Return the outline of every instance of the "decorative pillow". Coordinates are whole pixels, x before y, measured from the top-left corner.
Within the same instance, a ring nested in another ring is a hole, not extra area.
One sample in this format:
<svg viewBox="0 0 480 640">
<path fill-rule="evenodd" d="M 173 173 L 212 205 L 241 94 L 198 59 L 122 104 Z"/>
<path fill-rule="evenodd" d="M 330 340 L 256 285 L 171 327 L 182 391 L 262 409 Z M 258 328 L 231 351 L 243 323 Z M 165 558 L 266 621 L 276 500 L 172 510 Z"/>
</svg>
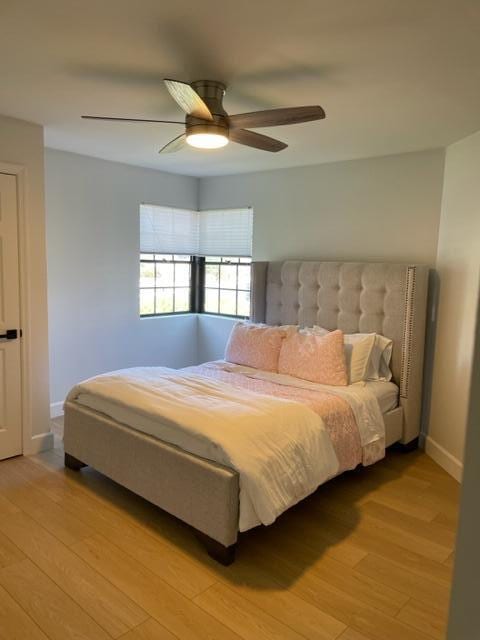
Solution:
<svg viewBox="0 0 480 640">
<path fill-rule="evenodd" d="M 272 372 L 277 372 L 279 356 L 282 343 L 287 333 L 283 328 L 239 322 L 233 326 L 225 351 L 225 360 L 229 362 L 267 371 Z"/>
<path fill-rule="evenodd" d="M 278 372 L 299 378 L 318 383 L 339 386 L 345 386 L 348 382 L 344 351 L 343 334 L 339 329 L 324 336 L 318 336 L 313 333 L 307 334 L 298 332 L 289 334 L 282 343 L 278 365 Z"/>
<path fill-rule="evenodd" d="M 393 376 L 389 367 L 392 354 L 393 341 L 381 335 L 373 333 L 344 334 L 345 351 L 345 355 L 347 363 L 347 368 L 350 384 L 365 380 L 373 380 L 390 381 Z M 324 335 L 325 329 L 315 325 L 314 330 L 320 335 Z"/>
</svg>

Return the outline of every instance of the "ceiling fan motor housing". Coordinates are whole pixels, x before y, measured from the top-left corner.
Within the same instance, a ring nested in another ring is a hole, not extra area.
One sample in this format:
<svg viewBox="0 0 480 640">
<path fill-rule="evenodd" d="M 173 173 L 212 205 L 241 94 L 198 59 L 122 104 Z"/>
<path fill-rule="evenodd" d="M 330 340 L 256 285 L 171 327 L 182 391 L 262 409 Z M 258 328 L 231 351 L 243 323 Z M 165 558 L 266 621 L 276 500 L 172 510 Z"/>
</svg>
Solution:
<svg viewBox="0 0 480 640">
<path fill-rule="evenodd" d="M 228 136 L 229 127 L 227 114 L 223 106 L 223 98 L 226 91 L 226 87 L 222 82 L 207 80 L 200 80 L 191 83 L 192 87 L 203 100 L 208 107 L 213 117 L 213 121 L 208 121 L 188 115 L 186 117 L 186 135 L 205 133 Z"/>
</svg>

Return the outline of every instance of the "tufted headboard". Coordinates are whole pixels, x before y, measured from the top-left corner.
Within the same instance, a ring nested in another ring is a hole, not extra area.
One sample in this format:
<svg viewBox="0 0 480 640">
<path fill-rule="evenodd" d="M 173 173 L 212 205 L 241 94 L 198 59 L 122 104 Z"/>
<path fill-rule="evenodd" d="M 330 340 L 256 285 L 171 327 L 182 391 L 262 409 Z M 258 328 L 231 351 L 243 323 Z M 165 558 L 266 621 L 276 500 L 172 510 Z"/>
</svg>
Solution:
<svg viewBox="0 0 480 640">
<path fill-rule="evenodd" d="M 255 262 L 252 266 L 252 320 L 272 325 L 285 324 L 297 324 L 301 326 L 311 326 L 315 324 L 331 330 L 338 328 L 347 333 L 366 332 L 376 332 L 394 340 L 391 365 L 394 381 L 400 388 L 400 405 L 403 410 L 403 442 L 408 443 L 419 435 L 420 427 L 425 330 L 428 283 L 428 266 L 381 263 L 302 261 L 285 261 L 281 262 Z"/>
</svg>

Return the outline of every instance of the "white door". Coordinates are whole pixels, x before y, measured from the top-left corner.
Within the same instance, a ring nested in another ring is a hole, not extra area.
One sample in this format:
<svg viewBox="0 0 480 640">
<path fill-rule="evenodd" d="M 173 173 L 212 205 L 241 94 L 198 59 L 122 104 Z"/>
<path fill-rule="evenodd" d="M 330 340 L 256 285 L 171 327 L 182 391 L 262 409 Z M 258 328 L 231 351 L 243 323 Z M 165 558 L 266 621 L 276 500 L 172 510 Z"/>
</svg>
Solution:
<svg viewBox="0 0 480 640">
<path fill-rule="evenodd" d="M 15 176 L 0 173 L 0 459 L 22 454 L 21 378 L 19 269 L 18 240 L 17 182 Z"/>
</svg>

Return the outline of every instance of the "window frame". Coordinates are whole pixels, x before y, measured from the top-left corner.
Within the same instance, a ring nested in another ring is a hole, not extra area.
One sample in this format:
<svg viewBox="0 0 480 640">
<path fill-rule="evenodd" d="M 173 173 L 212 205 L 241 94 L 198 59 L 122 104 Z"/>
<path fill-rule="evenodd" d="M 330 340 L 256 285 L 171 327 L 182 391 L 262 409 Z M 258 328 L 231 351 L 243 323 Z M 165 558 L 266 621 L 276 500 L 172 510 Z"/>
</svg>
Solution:
<svg viewBox="0 0 480 640">
<path fill-rule="evenodd" d="M 222 256 L 219 262 L 206 262 L 208 257 L 192 256 L 184 255 L 190 259 L 183 261 L 173 259 L 169 260 L 142 259 L 142 255 L 148 252 L 141 252 L 139 262 L 139 272 L 143 263 L 158 264 L 190 264 L 190 285 L 189 310 L 181 311 L 175 311 L 159 312 L 144 314 L 140 313 L 140 292 L 143 290 L 153 290 L 154 292 L 161 287 L 156 287 L 156 267 L 155 270 L 155 285 L 152 287 L 138 287 L 139 295 L 139 317 L 144 318 L 163 317 L 168 316 L 192 314 L 203 314 L 241 320 L 248 320 L 251 316 L 228 314 L 217 312 L 205 311 L 205 292 L 206 288 L 217 289 L 217 287 L 205 287 L 205 278 L 206 266 L 210 264 L 216 265 L 231 264 L 238 267 L 242 264 L 240 260 L 248 258 L 245 256 L 229 256 L 229 258 L 235 258 L 239 260 L 236 263 L 222 262 Z M 237 269 L 236 283 L 237 285 L 235 289 L 227 289 L 218 286 L 219 296 L 222 289 L 236 291 L 236 306 L 238 310 L 238 291 L 247 291 L 251 294 L 251 280 L 249 290 L 238 288 L 238 268 Z M 179 254 L 160 254 L 152 253 L 149 255 L 172 255 L 172 257 Z M 249 257 L 249 263 L 245 262 L 251 269 L 252 259 L 253 258 Z M 175 292 L 175 285 L 172 287 Z"/>
<path fill-rule="evenodd" d="M 201 286 L 201 303 L 199 307 L 199 313 L 210 315 L 242 320 L 248 320 L 250 317 L 250 312 L 247 316 L 236 314 L 228 314 L 219 312 L 205 311 L 205 295 L 206 289 L 218 290 L 219 297 L 222 290 L 235 291 L 236 295 L 236 308 L 238 312 L 238 294 L 241 290 L 249 293 L 251 298 L 251 278 L 250 281 L 250 287 L 248 290 L 238 288 L 238 266 L 242 265 L 248 265 L 251 270 L 252 258 L 248 258 L 250 262 L 241 262 L 239 261 L 248 257 L 244 256 L 228 256 L 228 258 L 234 258 L 238 260 L 238 262 L 229 262 L 225 256 L 219 256 L 220 260 L 218 261 L 207 261 L 209 256 L 201 257 L 201 270 L 203 278 Z M 236 286 L 234 289 L 230 289 L 220 286 L 220 267 L 219 270 L 219 287 L 206 287 L 205 280 L 206 266 L 208 265 L 225 265 L 236 266 Z M 219 301 L 219 310 L 220 308 L 220 299 Z M 224 258 L 226 261 L 222 262 Z"/>
<path fill-rule="evenodd" d="M 139 295 L 139 318 L 146 318 L 195 313 L 196 303 L 195 298 L 194 275 L 194 263 L 195 259 L 192 255 L 182 254 L 186 256 L 189 260 L 175 260 L 173 256 L 181 254 L 160 254 L 152 253 L 153 256 L 160 255 L 172 255 L 173 260 L 167 260 L 147 259 L 142 259 L 142 255 L 146 255 L 146 252 L 141 252 L 139 262 L 139 285 L 138 289 Z M 140 311 L 140 294 L 142 290 L 153 290 L 155 298 L 155 307 L 156 305 L 156 298 L 155 294 L 157 289 L 166 288 L 173 288 L 173 304 L 175 304 L 175 288 L 187 288 L 186 286 L 179 287 L 175 287 L 175 283 L 172 287 L 160 287 L 156 286 L 157 278 L 156 264 L 188 264 L 190 267 L 190 281 L 188 287 L 190 289 L 189 298 L 189 310 L 177 311 L 174 310 L 165 312 L 142 314 Z M 141 287 L 140 283 L 141 265 L 145 263 L 154 265 L 154 287 Z"/>
</svg>

